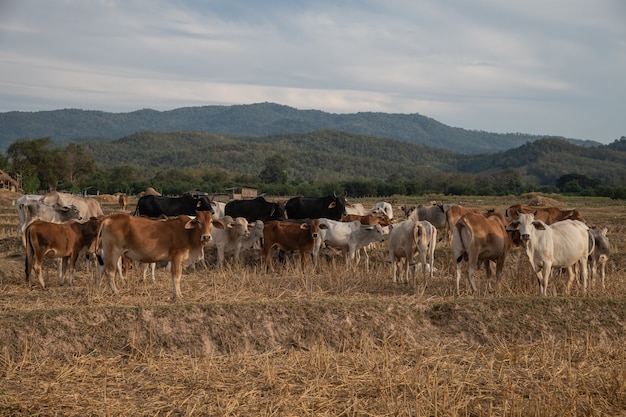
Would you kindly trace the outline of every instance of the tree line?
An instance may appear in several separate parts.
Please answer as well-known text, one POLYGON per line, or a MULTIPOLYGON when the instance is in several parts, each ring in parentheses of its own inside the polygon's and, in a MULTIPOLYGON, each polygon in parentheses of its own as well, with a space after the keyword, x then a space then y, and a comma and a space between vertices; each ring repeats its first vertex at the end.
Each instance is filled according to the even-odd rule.
POLYGON ((102 193, 111 194, 122 192, 133 195, 151 186, 165 195, 179 195, 187 191, 196 189, 211 193, 224 193, 227 188, 238 186, 255 187, 266 194, 283 196, 296 195, 316 196, 334 193, 346 193, 353 197, 386 197, 394 195, 419 196, 426 194, 461 195, 516 195, 533 191, 548 193, 563 193, 572 195, 609 197, 615 199, 626 199, 626 186, 622 184, 607 185, 600 180, 576 173, 561 174, 553 184, 538 185, 529 181, 515 169, 504 169, 495 171, 489 175, 443 171, 428 167, 418 168, 418 174, 409 179, 398 173, 393 173, 384 178, 359 178, 344 180, 329 178, 306 180, 289 176, 291 160, 285 153, 274 153, 265 158, 259 173, 244 173, 215 168, 171 168, 153 169, 131 164, 120 164, 108 166, 99 166, 84 145, 71 143, 63 147, 53 147, 50 138, 19 140, 10 145, 5 156, 0 154, 0 167, 15 178, 20 178, 24 193, 33 193, 56 190, 74 193, 102 193))

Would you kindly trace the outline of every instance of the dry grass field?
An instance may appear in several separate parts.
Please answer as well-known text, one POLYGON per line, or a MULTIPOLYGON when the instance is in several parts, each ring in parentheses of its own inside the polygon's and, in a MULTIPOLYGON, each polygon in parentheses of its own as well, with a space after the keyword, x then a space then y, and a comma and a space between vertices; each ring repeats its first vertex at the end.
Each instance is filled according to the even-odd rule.
MULTIPOLYGON (((48 291, 28 287, 24 278, 24 251, 16 232, 17 218, 10 193, 0 193, 0 416, 516 416, 614 416, 626 414, 626 225, 626 203, 617 200, 553 197, 561 206, 578 207, 591 225, 607 226, 614 253, 608 263, 607 289, 596 284, 586 295, 575 285, 571 297, 564 297, 564 277, 555 275, 551 283, 552 297, 541 298, 524 254, 517 248, 508 258, 503 279, 486 290, 485 277, 479 276, 480 295, 468 294, 465 280, 460 298, 453 295, 454 264, 451 247, 440 244, 436 252, 436 273, 426 288, 420 276, 416 290, 391 282, 386 246, 372 252, 370 270, 346 271, 342 261, 331 253, 324 254, 317 270, 301 275, 298 262, 289 262, 273 274, 259 272, 258 253, 248 256, 243 266, 218 269, 212 264, 186 272, 182 280, 183 301, 171 303, 171 279, 163 267, 157 268, 157 283, 142 282, 137 270, 126 280, 117 279, 120 297, 113 297, 104 282, 98 289, 93 284, 93 268, 81 259, 75 287, 58 286, 53 262, 46 263, 48 291)), ((501 210, 522 198, 476 198, 445 201, 501 210)), ((103 201, 105 214, 119 211, 114 201, 103 201)))

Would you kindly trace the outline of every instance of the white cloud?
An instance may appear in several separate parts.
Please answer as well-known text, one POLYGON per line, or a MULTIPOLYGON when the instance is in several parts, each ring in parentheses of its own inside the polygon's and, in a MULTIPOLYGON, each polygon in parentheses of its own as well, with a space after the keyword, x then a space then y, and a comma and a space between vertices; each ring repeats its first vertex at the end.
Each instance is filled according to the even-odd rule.
POLYGON ((353 2, 255 1, 104 1, 100 2, 11 0, 0 3, 0 111, 75 107, 113 111, 128 111, 148 107, 162 109, 209 104, 240 104, 269 101, 305 109, 313 108, 333 112, 369 111, 419 113, 453 126, 491 131, 548 134, 611 141, 625 134, 617 111, 625 91, 626 7, 618 0, 497 1, 493 0, 462 1, 398 0, 353 2))

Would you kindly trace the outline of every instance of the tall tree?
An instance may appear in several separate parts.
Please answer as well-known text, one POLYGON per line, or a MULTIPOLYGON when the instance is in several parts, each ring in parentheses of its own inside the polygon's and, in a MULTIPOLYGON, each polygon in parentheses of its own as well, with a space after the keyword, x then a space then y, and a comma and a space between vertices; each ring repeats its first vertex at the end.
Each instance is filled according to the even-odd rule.
POLYGON ((268 157, 265 161, 265 167, 259 175, 260 179, 265 183, 272 183, 285 184, 287 180, 288 174, 287 175, 288 162, 287 158, 283 155, 278 153, 268 157))

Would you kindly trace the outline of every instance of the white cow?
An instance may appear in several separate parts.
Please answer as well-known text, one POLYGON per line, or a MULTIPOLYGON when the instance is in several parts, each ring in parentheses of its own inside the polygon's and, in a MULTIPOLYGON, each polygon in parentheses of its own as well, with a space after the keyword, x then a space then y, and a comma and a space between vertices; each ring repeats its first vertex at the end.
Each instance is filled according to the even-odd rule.
POLYGON ((346 203, 346 208, 345 206, 346 214, 351 215, 364 215, 371 214, 372 210, 371 209, 367 209, 360 203, 346 203))
POLYGON ((427 263, 430 276, 432 278, 434 268, 433 264, 434 260, 434 251, 437 239, 437 230, 432 224, 426 221, 420 221, 406 220, 392 226, 388 236, 388 242, 391 266, 392 283, 397 281, 396 273, 397 263, 403 259, 406 259, 404 283, 409 283, 409 269, 411 270, 412 278, 412 287, 415 288, 415 268, 416 270, 415 256, 419 254, 421 261, 422 274, 426 285, 426 277, 427 263))
POLYGON ((223 267, 226 251, 234 251, 235 261, 239 259, 241 247, 241 241, 250 234, 248 227, 248 221, 243 217, 238 217, 234 219, 230 216, 226 216, 220 219, 213 220, 213 225, 216 226, 217 222, 221 223, 222 227, 213 227, 211 234, 212 238, 206 246, 206 248, 215 248, 217 251, 218 263, 218 267, 223 267))
MULTIPOLYGON (((384 233, 382 228, 379 224, 375 225, 362 225, 359 221, 345 222, 336 221, 324 218, 319 218, 320 225, 325 225, 325 228, 320 227, 319 234, 319 239, 316 239, 312 253, 315 263, 317 263, 319 251, 322 243, 335 248, 341 249, 343 253, 348 267, 355 267, 359 262, 358 251, 373 242, 379 242, 384 240, 384 233)), ((366 268, 369 269, 369 257, 365 251, 366 261, 366 268)))
MULTIPOLYGON (((240 262, 241 253, 250 249, 254 247, 257 242, 260 242, 263 237, 264 224, 261 220, 257 220, 253 223, 249 223, 248 226, 249 235, 242 238, 239 243, 239 257, 234 258, 234 263, 236 264, 240 262)), ((235 253, 235 248, 225 248, 225 255, 231 256, 232 253, 233 257, 235 253)))
POLYGON ((61 223, 70 220, 82 220, 84 218, 75 205, 65 206, 58 204, 49 205, 44 203, 39 200, 26 199, 25 201, 17 203, 16 207, 18 215, 18 229, 24 245, 25 245, 25 231, 28 226, 36 220, 40 220, 52 223, 61 223))
POLYGON ((374 204, 372 211, 371 209, 372 214, 378 215, 385 214, 391 221, 394 217, 393 212, 393 208, 391 204, 387 202, 382 201, 374 204))
POLYGON ((98 201, 93 198, 76 196, 68 193, 62 193, 55 191, 51 191, 43 196, 41 200, 44 204, 52 205, 57 204, 68 207, 73 204, 80 212, 82 218, 87 219, 94 217, 105 216, 98 201))
POLYGON ((548 225, 540 220, 535 220, 533 213, 519 213, 518 219, 510 223, 509 228, 519 228, 521 240, 532 267, 537 275, 540 288, 540 295, 547 295, 547 288, 552 268, 567 268, 569 277, 566 292, 568 296, 575 277, 574 268, 579 262, 584 292, 587 288, 588 274, 588 258, 593 244, 588 232, 589 227, 579 220, 565 220, 548 225))
POLYGON ((213 214, 214 218, 219 219, 225 216, 225 207, 226 203, 215 201, 211 201, 211 206, 214 212, 213 214))

